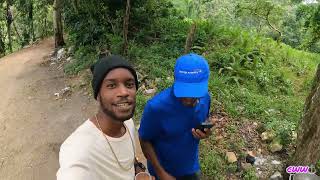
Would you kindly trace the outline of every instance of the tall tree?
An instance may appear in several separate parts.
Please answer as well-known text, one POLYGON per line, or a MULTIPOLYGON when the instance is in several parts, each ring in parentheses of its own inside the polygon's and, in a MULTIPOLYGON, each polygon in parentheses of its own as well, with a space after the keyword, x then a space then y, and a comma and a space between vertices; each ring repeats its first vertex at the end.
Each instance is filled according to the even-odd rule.
POLYGON ((5 55, 5 44, 3 39, 3 35, 1 30, 1 26, 0 29, 0 57, 4 55, 5 55))
POLYGON ((308 27, 311 32, 312 36, 310 40, 309 39, 306 46, 310 49, 312 45, 313 45, 320 41, 320 3, 318 6, 313 13, 313 14, 310 20, 309 27, 308 27))
POLYGON ((128 44, 128 30, 129 26, 130 10, 131 6, 130 5, 130 0, 127 0, 126 6, 125 17, 124 15, 123 31, 123 37, 124 41, 123 48, 123 54, 125 55, 127 54, 128 44))
POLYGON ((13 15, 11 7, 11 0, 7 0, 6 3, 6 14, 7 28, 8 40, 8 44, 10 52, 12 52, 13 51, 12 46, 12 38, 11 29, 11 25, 13 21, 13 15))
MULTIPOLYGON (((261 30, 262 24, 265 24, 269 29, 273 31, 277 34, 274 38, 279 42, 282 40, 282 36, 283 34, 279 27, 281 22, 281 18, 283 17, 284 10, 283 6, 287 5, 285 1, 284 2, 278 1, 273 1, 257 0, 255 1, 245 0, 242 2, 240 1, 236 7, 236 12, 237 16, 241 16, 245 19, 249 18, 255 20, 258 25, 257 31, 259 32, 261 30)), ((255 24, 251 24, 252 27, 255 24)))
POLYGON ((192 24, 190 27, 186 40, 184 49, 184 53, 187 54, 190 50, 192 46, 194 38, 196 32, 197 22, 197 18, 199 17, 200 11, 200 4, 201 4, 200 0, 194 1, 189 0, 185 0, 185 2, 187 9, 186 8, 187 17, 192 19, 192 24))
POLYGON ((34 10, 33 6, 34 6, 33 0, 30 0, 29 4, 27 5, 29 6, 28 9, 28 13, 29 29, 30 36, 33 42, 34 41, 35 41, 34 25, 33 14, 33 8, 34 10))
POLYGON ((61 47, 61 46, 65 45, 64 39, 63 37, 63 33, 62 16, 62 12, 61 14, 62 6, 62 0, 54 0, 53 9, 53 22, 54 26, 55 42, 55 48, 61 47))
POLYGON ((289 165, 294 165, 305 166, 316 165, 320 160, 320 140, 319 142, 320 136, 320 65, 319 63, 317 70, 313 83, 312 87, 311 92, 307 98, 305 103, 305 107, 303 117, 300 125, 298 130, 298 134, 297 145, 295 153, 291 162, 289 162, 289 165))
POLYGON ((189 52, 192 46, 196 30, 196 25, 197 27, 196 21, 193 21, 193 22, 189 30, 189 32, 187 36, 184 49, 185 49, 184 52, 186 55, 189 52))

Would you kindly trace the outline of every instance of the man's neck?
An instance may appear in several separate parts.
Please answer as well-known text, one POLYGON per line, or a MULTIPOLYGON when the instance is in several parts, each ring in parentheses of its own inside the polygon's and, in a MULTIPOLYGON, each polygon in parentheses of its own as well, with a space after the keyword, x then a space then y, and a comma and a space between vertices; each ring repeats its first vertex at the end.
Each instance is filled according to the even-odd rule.
POLYGON ((122 122, 118 122, 114 120, 113 120, 108 116, 104 114, 105 113, 99 111, 96 117, 92 117, 91 120, 97 127, 99 130, 99 124, 103 133, 111 137, 118 138, 124 135, 126 131, 126 129, 123 123, 122 122))

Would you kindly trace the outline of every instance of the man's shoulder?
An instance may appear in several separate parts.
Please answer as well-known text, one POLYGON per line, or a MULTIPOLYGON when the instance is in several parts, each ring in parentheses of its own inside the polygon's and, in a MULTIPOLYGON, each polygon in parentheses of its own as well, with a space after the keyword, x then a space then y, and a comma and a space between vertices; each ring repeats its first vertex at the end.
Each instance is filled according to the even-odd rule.
POLYGON ((211 96, 209 92, 204 96, 204 98, 205 100, 210 101, 211 100, 211 96))
POLYGON ((170 87, 166 89, 165 89, 157 94, 152 98, 148 101, 148 104, 150 108, 155 108, 157 109, 163 107, 168 107, 168 105, 170 105, 173 100, 172 92, 172 88, 170 87))
POLYGON ((94 125, 88 120, 85 122, 74 131, 63 143, 60 148, 60 156, 70 156, 74 157, 81 158, 82 155, 87 154, 90 149, 94 143, 96 143, 96 133, 94 128, 89 126, 93 126, 94 125))

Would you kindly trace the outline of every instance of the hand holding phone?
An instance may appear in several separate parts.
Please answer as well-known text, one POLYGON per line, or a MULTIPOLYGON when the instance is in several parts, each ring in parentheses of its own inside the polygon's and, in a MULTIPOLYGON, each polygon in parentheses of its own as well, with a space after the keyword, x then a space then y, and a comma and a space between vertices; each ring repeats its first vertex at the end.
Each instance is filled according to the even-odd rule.
POLYGON ((202 123, 195 128, 196 129, 198 129, 202 131, 202 132, 206 132, 204 130, 205 128, 209 129, 213 127, 213 123, 211 122, 204 122, 202 123))

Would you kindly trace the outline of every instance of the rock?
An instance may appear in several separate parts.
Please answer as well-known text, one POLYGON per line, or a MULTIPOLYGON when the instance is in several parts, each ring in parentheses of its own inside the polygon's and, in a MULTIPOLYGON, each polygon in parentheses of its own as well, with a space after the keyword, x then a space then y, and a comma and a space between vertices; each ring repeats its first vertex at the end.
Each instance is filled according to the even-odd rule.
POLYGON ((67 86, 68 87, 63 88, 63 89, 56 93, 54 93, 54 96, 56 96, 56 100, 61 98, 65 96, 67 96, 71 94, 71 88, 67 86))
POLYGON ((167 77, 166 79, 170 81, 174 80, 173 79, 172 77, 167 77))
POLYGON ((156 83, 160 83, 161 82, 161 78, 156 78, 155 81, 156 83))
POLYGON ((51 51, 49 54, 50 58, 51 57, 55 55, 55 51, 51 51))
POLYGON ((320 177, 315 174, 309 174, 311 173, 307 174, 302 174, 298 173, 293 175, 293 180, 319 180, 320 178, 320 177))
POLYGON ((61 93, 63 96, 70 95, 71 91, 71 88, 67 86, 66 88, 65 86, 65 88, 61 90, 61 93))
POLYGON ((67 92, 71 90, 71 88, 67 86, 67 88, 66 86, 63 90, 62 88, 62 92, 67 92))
POLYGON ((88 92, 84 92, 83 95, 86 96, 90 94, 88 92))
POLYGON ((220 113, 223 117, 227 117, 229 115, 225 112, 220 112, 220 113))
POLYGON ((60 98, 60 93, 54 93, 54 96, 56 96, 55 100, 56 98, 56 100, 60 98))
POLYGON ((276 160, 272 160, 271 164, 276 165, 280 165, 281 163, 281 162, 276 160))
POLYGON ((75 50, 74 46, 70 46, 68 49, 68 54, 73 54, 75 50))
POLYGON ((255 160, 255 157, 249 154, 246 156, 246 162, 252 164, 254 164, 255 160))
POLYGON ((253 167, 252 164, 248 163, 241 163, 241 168, 242 166, 243 170, 247 171, 248 170, 252 167, 253 167))
POLYGON ((245 107, 241 106, 238 106, 236 107, 237 111, 242 112, 245 110, 245 107))
POLYGON ((57 60, 57 58, 53 56, 50 58, 50 62, 51 60, 54 64, 57 60))
POLYGON ((292 139, 295 140, 297 139, 297 134, 294 130, 292 133, 292 139))
POLYGON ((255 153, 252 151, 247 151, 247 154, 253 157, 256 157, 255 153))
POLYGON ((110 50, 105 48, 103 48, 99 50, 99 58, 104 57, 112 55, 111 54, 110 50))
POLYGON ((270 180, 282 180, 283 178, 280 172, 275 172, 270 178, 270 180))
POLYGON ((268 135, 267 132, 263 132, 260 136, 263 141, 266 141, 268 139, 268 135))
POLYGON ((72 57, 69 57, 65 60, 68 62, 70 62, 72 59, 72 57))
POLYGON ((234 152, 228 152, 226 154, 227 160, 230 164, 231 163, 237 162, 237 158, 234 152))
POLYGON ((275 136, 273 132, 271 132, 265 131, 267 132, 263 132, 260 137, 262 137, 260 138, 264 141, 272 141, 275 136))
POLYGON ((140 123, 136 125, 136 126, 137 131, 140 127, 140 123))
POLYGON ((217 141, 221 141, 224 137, 220 135, 216 136, 215 137, 216 142, 217 141))
POLYGON ((28 100, 31 100, 33 98, 30 96, 29 95, 28 100))
POLYGON ((145 89, 145 94, 148 95, 152 95, 156 93, 156 89, 147 89, 146 91, 145 89))
POLYGON ((264 162, 268 161, 264 158, 262 157, 256 157, 255 160, 254 165, 260 166, 264 164, 266 163, 264 162))
POLYGON ((81 88, 86 86, 88 84, 83 80, 79 82, 79 87, 81 88))
POLYGON ((260 147, 257 151, 258 154, 261 154, 262 153, 262 149, 260 147))
POLYGON ((65 50, 66 49, 62 48, 58 50, 57 55, 57 60, 61 60, 65 55, 65 50))
POLYGON ((278 111, 274 109, 268 109, 267 111, 270 113, 276 113, 278 111))
POLYGON ((269 150, 273 153, 277 152, 282 150, 283 147, 279 142, 275 141, 276 142, 272 142, 269 146, 269 150))
POLYGON ((259 170, 258 171, 257 173, 259 176, 262 175, 263 172, 259 170))

